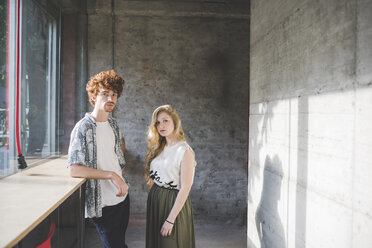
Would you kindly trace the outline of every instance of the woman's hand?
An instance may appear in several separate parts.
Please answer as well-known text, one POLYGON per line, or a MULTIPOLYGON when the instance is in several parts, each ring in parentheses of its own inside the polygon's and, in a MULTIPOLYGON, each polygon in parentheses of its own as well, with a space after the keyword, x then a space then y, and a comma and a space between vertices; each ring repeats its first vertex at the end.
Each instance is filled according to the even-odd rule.
POLYGON ((174 225, 174 222, 172 225, 172 223, 168 221, 164 221, 164 223, 162 227, 160 232, 163 237, 170 236, 174 225))

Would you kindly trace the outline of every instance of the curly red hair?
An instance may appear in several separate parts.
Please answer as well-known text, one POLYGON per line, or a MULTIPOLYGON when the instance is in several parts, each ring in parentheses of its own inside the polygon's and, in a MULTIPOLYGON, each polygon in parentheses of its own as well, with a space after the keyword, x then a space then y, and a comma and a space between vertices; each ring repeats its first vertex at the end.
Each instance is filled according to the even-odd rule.
POLYGON ((90 98, 93 96, 97 96, 98 93, 101 88, 105 88, 106 89, 111 90, 118 94, 118 98, 122 94, 123 88, 123 87, 125 83, 124 79, 119 76, 114 70, 107 70, 109 71, 104 71, 99 73, 92 77, 90 79, 87 84, 86 89, 87 92, 89 97, 89 101, 92 105, 93 106, 95 105, 94 101, 90 98))

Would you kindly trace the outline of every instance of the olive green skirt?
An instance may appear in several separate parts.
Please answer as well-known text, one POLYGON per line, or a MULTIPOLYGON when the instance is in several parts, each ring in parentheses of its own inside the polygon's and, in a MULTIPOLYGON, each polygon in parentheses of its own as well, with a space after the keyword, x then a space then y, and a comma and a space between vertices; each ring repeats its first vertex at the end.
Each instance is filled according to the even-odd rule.
POLYGON ((193 218, 192 208, 190 198, 188 197, 183 207, 177 217, 174 224, 171 235, 166 237, 161 236, 160 232, 161 228, 169 214, 177 197, 178 190, 162 188, 158 186, 154 183, 149 193, 147 203, 146 233, 146 248, 195 248, 195 240, 193 218))

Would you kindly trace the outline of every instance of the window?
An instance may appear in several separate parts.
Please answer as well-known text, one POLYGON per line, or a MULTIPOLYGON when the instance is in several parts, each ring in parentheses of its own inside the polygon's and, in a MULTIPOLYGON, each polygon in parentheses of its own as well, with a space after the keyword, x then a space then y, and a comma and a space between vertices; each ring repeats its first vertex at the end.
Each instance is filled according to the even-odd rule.
MULTIPOLYGON (((59 119, 59 44, 59 13, 57 8, 48 4, 47 6, 41 5, 36 1, 21 1, 20 44, 20 96, 19 100, 20 112, 20 128, 21 150, 29 165, 58 153, 58 138, 57 134, 59 119)), ((14 1, 0 0, 1 22, 1 42, 0 99, 0 178, 16 172, 15 125, 14 121, 16 96, 14 84, 15 80, 15 45, 16 41, 15 32, 16 22, 14 1), (12 5, 8 6, 10 1, 12 5)))
POLYGON ((49 156, 57 152, 56 131, 58 127, 58 115, 57 107, 58 93, 56 69, 57 63, 57 19, 34 1, 23 1, 24 5, 23 11, 22 48, 22 78, 21 103, 22 135, 23 152, 26 156, 28 162, 49 156))
POLYGON ((15 25, 15 6, 9 4, 10 1, 6 0, 0 0, 0 177, 14 173, 15 169, 15 164, 14 160, 15 156, 14 136, 11 131, 11 129, 14 125, 14 84, 10 83, 10 79, 14 79, 15 75, 14 68, 8 65, 15 63, 15 48, 14 44, 15 32, 14 28, 10 28, 15 25))

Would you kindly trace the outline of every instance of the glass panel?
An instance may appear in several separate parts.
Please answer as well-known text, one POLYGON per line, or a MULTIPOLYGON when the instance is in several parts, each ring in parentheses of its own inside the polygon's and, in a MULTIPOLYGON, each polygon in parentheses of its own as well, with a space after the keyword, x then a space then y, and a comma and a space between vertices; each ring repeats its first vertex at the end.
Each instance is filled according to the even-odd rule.
POLYGON ((0 176, 2 176, 7 165, 8 155, 8 150, 7 148, 9 144, 8 139, 8 130, 9 128, 8 123, 7 104, 8 106, 7 93, 8 95, 6 76, 6 64, 7 38, 7 9, 8 11, 7 1, 3 0, 0 0, 0 176))
POLYGON ((33 158, 37 160, 48 156, 54 154, 55 150, 55 139, 56 121, 55 117, 56 111, 56 77, 55 73, 56 61, 55 57, 56 49, 56 20, 51 16, 40 6, 33 1, 23 1, 23 5, 22 52, 22 106, 23 110, 22 121, 22 135, 23 153, 26 154, 27 164, 33 163, 33 158))
MULTIPOLYGON (((57 36, 58 32, 57 20, 59 19, 59 10, 51 4, 38 5, 38 1, 21 1, 21 47, 20 68, 21 72, 20 93, 20 114, 21 148, 29 166, 33 163, 33 157, 37 160, 55 154, 58 141, 56 133, 58 129, 58 84, 59 48, 57 36)), ((17 158, 15 142, 15 100, 16 91, 15 86, 16 72, 16 1, 6 0, 0 0, 0 178, 15 173, 17 169, 17 158)))
POLYGON ((14 63, 14 53, 8 52, 14 50, 13 42, 10 42, 10 39, 14 33, 14 31, 10 32, 10 21, 14 23, 14 19, 11 19, 9 13, 11 12, 8 0, 0 0, 0 178, 14 172, 14 139, 12 131, 14 123, 13 122, 14 101, 12 91, 13 93, 13 85, 9 84, 10 78, 13 78, 14 68, 9 68, 9 64, 14 63))

